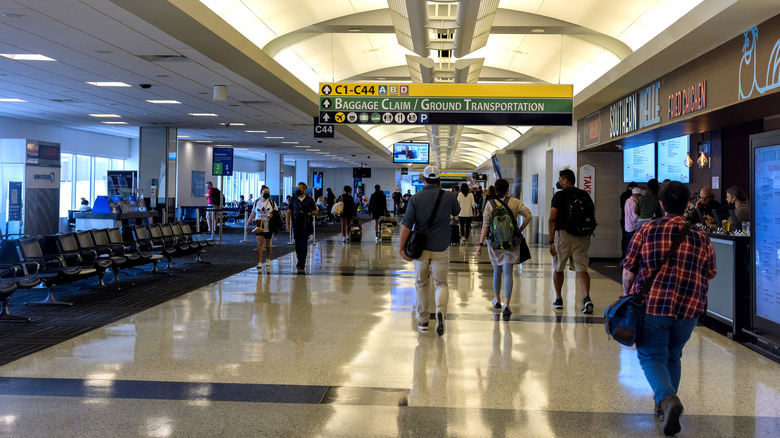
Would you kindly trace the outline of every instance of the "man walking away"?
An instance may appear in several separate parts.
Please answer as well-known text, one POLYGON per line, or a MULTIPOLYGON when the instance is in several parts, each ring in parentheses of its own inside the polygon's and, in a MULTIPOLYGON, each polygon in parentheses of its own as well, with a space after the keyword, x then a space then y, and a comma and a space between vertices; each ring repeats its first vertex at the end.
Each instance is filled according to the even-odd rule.
POLYGON ((561 292, 564 281, 564 271, 567 261, 572 261, 584 294, 582 314, 593 314, 593 304, 589 296, 590 282, 590 277, 587 270, 589 262, 588 253, 590 242, 590 237, 596 224, 592 199, 586 192, 575 187, 575 176, 573 170, 565 169, 559 172, 559 178, 556 186, 562 190, 554 194, 552 200, 548 225, 550 236, 550 252, 553 258, 553 282, 555 290, 556 299, 553 304, 554 310, 558 311, 563 309, 563 304, 561 292))
POLYGON ((701 315, 706 311, 708 284, 716 275, 716 265, 714 249, 706 233, 696 228, 691 228, 679 248, 669 256, 667 263, 662 266, 662 261, 686 223, 684 214, 690 194, 686 186, 680 182, 672 181, 665 185, 660 193, 660 201, 666 216, 647 223, 636 231, 629 243, 623 265, 623 295, 637 293, 653 274, 658 271, 645 302, 645 313, 641 329, 636 340, 636 348, 639 360, 647 380, 654 392, 655 414, 657 418, 663 418, 663 432, 667 435, 674 435, 681 430, 679 418, 684 408, 677 394, 681 375, 681 357, 683 348, 690 337, 701 315))
POLYGON ((381 187, 378 183, 375 187, 375 191, 370 198, 368 208, 375 225, 375 229, 376 241, 379 242, 380 236, 379 221, 387 212, 386 194, 381 189, 381 187))
POLYGON ((427 231, 427 239, 421 257, 414 261, 416 279, 415 284, 417 307, 418 328, 420 332, 428 332, 430 315, 429 304, 430 300, 429 277, 433 276, 433 285, 435 293, 437 322, 436 329, 439 336, 443 335, 445 330, 444 320, 446 316, 448 300, 449 238, 449 217, 459 215, 460 209, 455 193, 441 190, 440 183, 440 171, 436 166, 430 165, 423 170, 424 188, 409 199, 401 229, 399 251, 404 260, 413 261, 404 253, 404 247, 412 231, 427 231), (438 198, 439 206, 435 216, 431 219, 438 198))
POLYGON ((297 260, 297 269, 299 274, 305 273, 305 265, 308 249, 308 236, 313 233, 313 217, 317 215, 317 208, 315 202, 311 197, 306 195, 307 185, 303 182, 299 182, 297 186, 296 194, 293 199, 292 212, 292 227, 295 245, 297 260))

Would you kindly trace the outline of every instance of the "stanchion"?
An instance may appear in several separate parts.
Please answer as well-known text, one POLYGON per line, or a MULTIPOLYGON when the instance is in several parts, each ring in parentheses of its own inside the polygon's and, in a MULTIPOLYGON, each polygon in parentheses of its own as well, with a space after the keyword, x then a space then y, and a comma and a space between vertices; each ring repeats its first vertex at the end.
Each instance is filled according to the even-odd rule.
POLYGON ((312 241, 311 245, 315 248, 317 243, 316 238, 316 215, 315 218, 313 220, 313 227, 312 241))
POLYGON ((200 232, 201 234, 200 227, 200 209, 196 207, 195 212, 195 222, 196 220, 195 228, 197 236, 197 241, 201 240, 200 232))
POLYGON ((222 239, 223 233, 223 213, 222 209, 220 209, 217 216, 219 219, 219 244, 222 245, 223 243, 222 239))
POLYGON ((249 242, 247 238, 248 236, 247 228, 249 224, 248 223, 249 211, 245 211, 244 214, 244 232, 243 239, 240 243, 245 243, 249 242))

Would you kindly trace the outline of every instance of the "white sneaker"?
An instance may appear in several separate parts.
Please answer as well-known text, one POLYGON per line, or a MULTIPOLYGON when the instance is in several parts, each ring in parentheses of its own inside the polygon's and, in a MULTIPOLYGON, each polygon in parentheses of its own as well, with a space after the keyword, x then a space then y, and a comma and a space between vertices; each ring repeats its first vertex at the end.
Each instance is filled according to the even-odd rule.
POLYGON ((342 243, 345 243, 347 239, 345 238, 347 237, 342 237, 342 243))
POLYGON ((257 263, 256 269, 264 269, 264 267, 265 267, 263 263, 259 262, 258 261, 258 265, 257 263))

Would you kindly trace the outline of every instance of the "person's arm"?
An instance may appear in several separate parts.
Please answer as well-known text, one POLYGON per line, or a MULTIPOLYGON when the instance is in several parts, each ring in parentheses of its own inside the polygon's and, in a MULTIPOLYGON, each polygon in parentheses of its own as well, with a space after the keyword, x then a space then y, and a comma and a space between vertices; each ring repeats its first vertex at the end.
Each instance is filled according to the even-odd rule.
POLYGON ((623 296, 626 296, 630 295, 630 292, 636 277, 636 274, 625 268, 623 268, 622 281, 623 292, 623 296))
POLYGON ((529 226, 533 216, 531 211, 525 204, 520 201, 520 205, 519 213, 523 218, 523 224, 519 228, 519 232, 523 232, 526 227, 529 226))
POLYGON ((487 218, 490 217, 490 213, 492 210, 492 206, 488 202, 485 206, 485 209, 483 213, 484 217, 481 234, 480 235, 479 243, 476 250, 476 255, 480 256, 488 234, 489 232, 489 228, 490 224, 488 223, 487 218))
POLYGON ((550 253, 552 256, 556 256, 557 252, 554 241, 554 238, 556 230, 556 223, 558 211, 556 207, 551 207, 550 211, 550 215, 548 221, 548 230, 550 238, 550 253))
POLYGON ((640 212, 640 202, 639 202, 642 198, 640 197, 636 202, 634 205, 634 214, 638 216, 640 212))

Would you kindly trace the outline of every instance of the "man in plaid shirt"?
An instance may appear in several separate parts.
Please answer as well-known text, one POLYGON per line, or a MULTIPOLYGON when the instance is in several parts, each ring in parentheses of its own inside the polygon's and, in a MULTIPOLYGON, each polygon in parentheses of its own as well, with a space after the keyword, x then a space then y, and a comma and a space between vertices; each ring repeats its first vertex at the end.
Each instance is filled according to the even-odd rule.
MULTIPOLYGON (((679 417, 684 409, 677 395, 681 373, 680 359, 683 347, 690 337, 698 319, 706 310, 708 282, 716 276, 715 252, 707 234, 701 230, 692 228, 684 241, 659 272, 648 294, 642 326, 636 341, 638 357, 647 380, 654 392, 655 414, 664 420, 663 429, 665 434, 673 435, 680 431, 679 417)), ((690 194, 686 186, 679 182, 669 182, 660 192, 660 202, 666 214, 663 218, 650 221, 637 230, 630 242, 623 263, 623 296, 636 293, 659 266, 686 222, 684 214, 690 194)))

